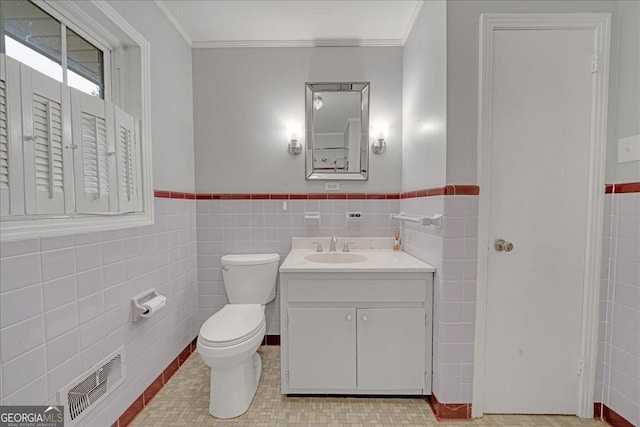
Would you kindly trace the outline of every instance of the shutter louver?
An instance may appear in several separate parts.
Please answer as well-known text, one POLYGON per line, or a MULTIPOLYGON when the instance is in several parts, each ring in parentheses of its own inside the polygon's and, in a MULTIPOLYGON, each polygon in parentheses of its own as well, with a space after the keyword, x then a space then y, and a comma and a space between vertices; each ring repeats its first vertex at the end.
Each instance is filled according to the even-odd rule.
POLYGON ((114 106, 115 125, 117 158, 118 176, 119 212, 134 212, 138 204, 137 199, 137 160, 135 144, 135 122, 134 118, 117 107, 114 106))
POLYGON ((84 112, 82 114, 82 139, 84 186, 85 193, 94 194, 96 198, 108 196, 109 192, 108 168, 106 123, 104 119, 84 112))
POLYGON ((22 141, 18 140, 21 136, 22 119, 21 115, 20 66, 17 61, 0 54, 0 216, 19 215, 25 215, 25 197, 22 141))
POLYGON ((120 189, 127 201, 133 201, 133 171, 132 134, 131 130, 120 126, 119 131, 119 139, 120 149, 122 154, 120 159, 121 165, 121 187, 120 189))
POLYGON ((0 188, 4 190, 9 190, 9 167, 8 144, 8 130, 7 117, 6 84, 4 80, 0 80, 0 188))
POLYGON ((9 199, 10 187, 9 164, 9 151, 8 128, 6 82, 4 79, 0 79, 0 215, 8 215, 10 211, 10 203, 9 199))
POLYGON ((111 105, 103 100, 83 93, 71 88, 72 119, 73 138, 77 147, 74 151, 74 165, 76 188, 76 208, 78 213, 103 213, 117 211, 117 191, 115 159, 112 155, 114 150, 113 115, 111 105))
POLYGON ((36 185, 38 191, 48 192, 51 199, 54 192, 64 192, 63 177, 63 154, 61 108, 59 103, 45 98, 34 93, 33 104, 34 147, 35 157, 36 185))

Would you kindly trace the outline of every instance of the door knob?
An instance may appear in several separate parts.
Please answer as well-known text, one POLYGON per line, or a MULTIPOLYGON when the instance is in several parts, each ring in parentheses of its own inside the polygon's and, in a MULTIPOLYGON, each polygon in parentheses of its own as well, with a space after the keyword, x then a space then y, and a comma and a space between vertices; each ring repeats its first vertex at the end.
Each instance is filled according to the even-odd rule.
POLYGON ((351 321, 352 319, 352 315, 347 315, 346 319, 348 320, 346 321, 351 321))
POLYGON ((514 247, 513 243, 506 241, 503 239, 497 239, 495 242, 494 246, 496 250, 496 251, 500 251, 511 252, 512 251, 514 247))
POLYGON ((362 320, 363 322, 367 322, 368 321, 368 317, 367 316, 363 316, 362 320))

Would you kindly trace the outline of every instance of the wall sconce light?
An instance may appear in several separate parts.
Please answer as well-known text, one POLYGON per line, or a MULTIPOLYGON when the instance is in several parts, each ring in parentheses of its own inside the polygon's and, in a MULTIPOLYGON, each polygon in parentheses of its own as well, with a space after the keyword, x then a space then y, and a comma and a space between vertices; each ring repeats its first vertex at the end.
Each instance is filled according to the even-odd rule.
POLYGON ((373 152, 377 154, 380 154, 384 152, 386 148, 386 141, 388 137, 389 131, 389 124, 384 122, 380 122, 373 125, 372 130, 372 134, 376 142, 373 143, 371 147, 373 152))
POLYGON ((299 141, 301 138, 302 130, 299 125, 288 125, 287 128, 287 133, 289 141, 288 148, 288 152, 293 155, 299 155, 302 150, 302 146, 299 141))

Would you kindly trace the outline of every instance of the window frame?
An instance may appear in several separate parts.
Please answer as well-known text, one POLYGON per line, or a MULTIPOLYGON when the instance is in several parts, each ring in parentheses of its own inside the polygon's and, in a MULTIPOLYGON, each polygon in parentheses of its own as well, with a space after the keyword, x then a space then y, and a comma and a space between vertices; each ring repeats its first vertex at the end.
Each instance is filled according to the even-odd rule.
MULTIPOLYGON (((132 213, 71 214, 24 216, 17 217, 5 216, 0 223, 0 242, 11 241, 121 229, 154 224, 154 205, 151 149, 151 108, 150 43, 109 4, 99 1, 75 2, 71 0, 33 0, 34 4, 61 22, 62 26, 67 26, 96 47, 103 51, 104 65, 104 100, 115 103, 124 109, 129 105, 135 105, 140 118, 140 135, 139 139, 141 160, 139 165, 142 169, 136 172, 141 176, 140 186, 142 206, 141 211, 132 213), (130 65, 131 69, 125 70, 122 59, 123 51, 136 51, 136 65, 130 65), (125 96, 125 86, 131 94, 129 100, 125 96)), ((67 190, 76 193, 72 187, 67 190)), ((73 164, 65 166, 73 168, 73 164)))
POLYGON ((62 83, 68 85, 68 74, 71 70, 68 66, 67 37, 67 28, 74 32, 97 49, 102 52, 103 62, 103 99, 106 101, 112 101, 112 80, 111 76, 113 72, 112 65, 112 61, 113 49, 118 46, 113 46, 103 38, 96 34, 93 34, 80 23, 72 22, 62 13, 48 1, 44 0, 24 0, 30 2, 60 23, 61 45, 61 53, 62 83))

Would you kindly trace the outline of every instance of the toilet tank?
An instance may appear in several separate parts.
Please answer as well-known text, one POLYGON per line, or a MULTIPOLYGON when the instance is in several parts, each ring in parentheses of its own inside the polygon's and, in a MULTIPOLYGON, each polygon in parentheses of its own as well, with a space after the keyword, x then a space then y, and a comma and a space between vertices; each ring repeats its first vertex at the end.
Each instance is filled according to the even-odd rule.
POLYGON ((232 255, 226 255, 221 258, 221 263, 225 288, 231 304, 265 304, 274 299, 276 291, 276 281, 280 258, 279 254, 236 254, 232 255))

